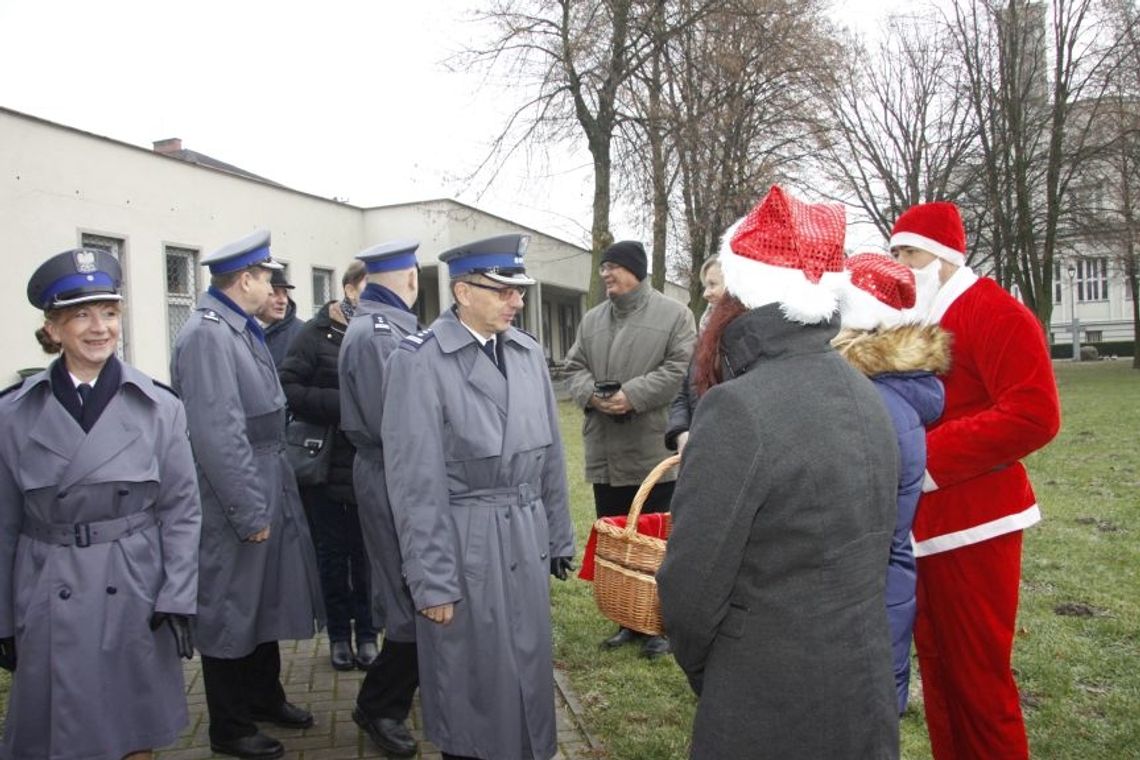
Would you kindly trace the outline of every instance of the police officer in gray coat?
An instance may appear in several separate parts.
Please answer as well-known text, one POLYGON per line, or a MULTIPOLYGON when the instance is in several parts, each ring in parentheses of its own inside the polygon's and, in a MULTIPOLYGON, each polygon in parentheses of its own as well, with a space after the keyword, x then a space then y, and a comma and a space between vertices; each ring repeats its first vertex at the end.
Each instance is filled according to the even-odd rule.
POLYGON ((300 729, 313 726, 312 714, 288 702, 280 682, 279 639, 309 639, 323 617, 315 556, 293 473, 284 454, 285 398, 261 329, 252 316, 271 294, 270 272, 279 266, 270 256, 268 231, 261 230, 220 249, 202 261, 211 268, 212 284, 177 337, 172 359, 172 381, 185 402, 202 498, 203 519, 196 637, 202 656, 211 745, 215 752, 249 758, 274 758, 283 755, 282 743, 258 731, 256 720, 300 729))
POLYGON ((357 450, 352 475, 359 516, 371 569, 373 621, 384 621, 385 633, 382 650, 369 668, 360 688, 352 718, 390 756, 412 756, 418 744, 405 726, 419 679, 415 638, 415 612, 402 573, 400 549, 386 487, 381 429, 383 391, 388 360, 404 337, 420 329, 412 307, 418 295, 417 241, 397 240, 370 247, 358 255, 368 273, 354 317, 347 330, 340 352, 341 428, 357 450))
POLYGON ((426 330, 404 339, 388 363, 382 425, 385 473, 403 558, 403 570, 416 609, 422 708, 426 735, 448 757, 473 757, 499 760, 550 759, 557 752, 548 572, 563 580, 571 567, 574 545, 557 411, 543 352, 533 337, 511 326, 530 283, 522 264, 527 236, 505 235, 446 250, 439 258, 448 265, 455 305, 426 330))
POLYGON ((36 270, 27 288, 30 302, 45 313, 45 325, 36 334, 46 352, 62 354, 48 369, 3 392, 0 402, 0 666, 14 672, 0 758, 71 758, 152 758, 150 749, 173 742, 188 721, 180 656, 193 656, 188 617, 195 613, 198 573, 197 558, 201 513, 183 406, 173 392, 115 357, 121 327, 119 262, 107 252, 79 249, 55 255, 36 270))

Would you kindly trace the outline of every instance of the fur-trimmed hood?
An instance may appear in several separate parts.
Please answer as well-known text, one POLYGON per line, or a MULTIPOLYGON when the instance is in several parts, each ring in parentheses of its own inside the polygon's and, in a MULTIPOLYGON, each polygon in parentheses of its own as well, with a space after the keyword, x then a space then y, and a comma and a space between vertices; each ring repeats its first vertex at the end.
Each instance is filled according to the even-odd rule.
POLYGON ((909 325, 895 328, 871 331, 843 330, 831 342, 854 368, 867 375, 880 390, 892 418, 896 419, 896 404, 904 403, 913 409, 922 425, 930 425, 942 415, 945 399, 944 387, 935 374, 944 374, 950 367, 950 335, 936 325, 909 325))
POLYGON ((844 356, 853 367, 869 377, 884 374, 923 371, 941 375, 949 371, 951 335, 937 325, 907 325, 891 329, 866 331, 847 329, 842 330, 832 341, 833 346, 844 356))

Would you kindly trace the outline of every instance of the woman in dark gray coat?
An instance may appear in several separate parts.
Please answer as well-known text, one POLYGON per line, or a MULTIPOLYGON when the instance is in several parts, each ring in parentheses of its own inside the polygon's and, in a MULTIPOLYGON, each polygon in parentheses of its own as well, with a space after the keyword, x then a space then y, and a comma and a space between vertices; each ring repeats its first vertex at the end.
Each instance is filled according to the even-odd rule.
POLYGON ((107 253, 80 249, 59 254, 40 267, 29 282, 28 299, 47 316, 37 336, 48 353, 62 352, 50 367, 2 393, 0 412, 0 665, 14 673, 0 758, 148 759, 152 748, 172 743, 188 721, 180 656, 192 657, 188 619, 196 610, 200 506, 183 405, 171 391, 115 357, 121 322, 118 262, 107 253))
POLYGON ((701 393, 672 506, 673 529, 658 580, 664 622, 677 659, 699 698, 692 739, 692 758, 866 759, 898 757, 897 720, 884 596, 885 566, 894 524, 898 454, 892 425, 873 386, 829 346, 839 327, 833 317, 842 276, 843 215, 841 207, 805 205, 776 188, 731 234, 721 257, 728 296, 717 306, 699 346, 693 382, 701 393))

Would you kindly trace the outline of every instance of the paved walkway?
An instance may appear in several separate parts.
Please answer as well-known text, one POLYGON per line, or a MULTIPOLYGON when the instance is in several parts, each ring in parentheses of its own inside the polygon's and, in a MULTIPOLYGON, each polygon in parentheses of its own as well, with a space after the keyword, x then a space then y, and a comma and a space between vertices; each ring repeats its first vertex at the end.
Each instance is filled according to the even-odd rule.
MULTIPOLYGON (((290 701, 313 712, 317 724, 309 730, 290 730, 268 725, 263 727, 266 733, 282 740, 286 750, 285 758, 291 760, 346 760, 360 758, 382 758, 387 756, 369 740, 352 720, 351 713, 363 674, 359 671, 337 672, 330 666, 328 639, 323 634, 314 640, 282 643, 282 680, 290 701)), ((184 665, 191 722, 176 744, 158 754, 159 760, 194 760, 216 757, 209 748, 208 725, 199 658, 184 665)), ((585 731, 579 718, 581 710, 564 677, 555 671, 559 760, 589 760, 605 756, 591 736, 585 731)), ((423 760, 440 760, 440 752, 424 738, 418 701, 408 722, 413 734, 420 742, 419 758, 423 760)))

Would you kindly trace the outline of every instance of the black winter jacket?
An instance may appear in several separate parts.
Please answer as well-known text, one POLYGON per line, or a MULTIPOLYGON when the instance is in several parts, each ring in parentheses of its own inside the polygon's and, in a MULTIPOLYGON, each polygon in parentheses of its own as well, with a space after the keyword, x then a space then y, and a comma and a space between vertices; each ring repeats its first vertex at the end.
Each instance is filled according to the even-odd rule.
POLYGON ((290 412, 298 418, 313 423, 336 426, 327 489, 328 498, 343 503, 356 504, 352 480, 352 471, 355 449, 340 429, 340 415, 338 357, 346 326, 338 323, 329 316, 330 304, 326 304, 314 318, 305 323, 291 343, 288 351, 279 367, 279 374, 290 412))
POLYGON ((698 399, 695 390, 692 386, 692 380, 694 365, 690 362, 680 390, 670 405, 665 436, 665 446, 672 451, 677 451, 678 445, 677 440, 681 433, 689 432, 692 422, 692 418, 698 399))
POLYGON ((298 319, 296 303, 290 298, 288 302, 285 318, 264 328, 266 343, 276 367, 280 368, 282 362, 293 339, 303 328, 305 323, 298 319))

